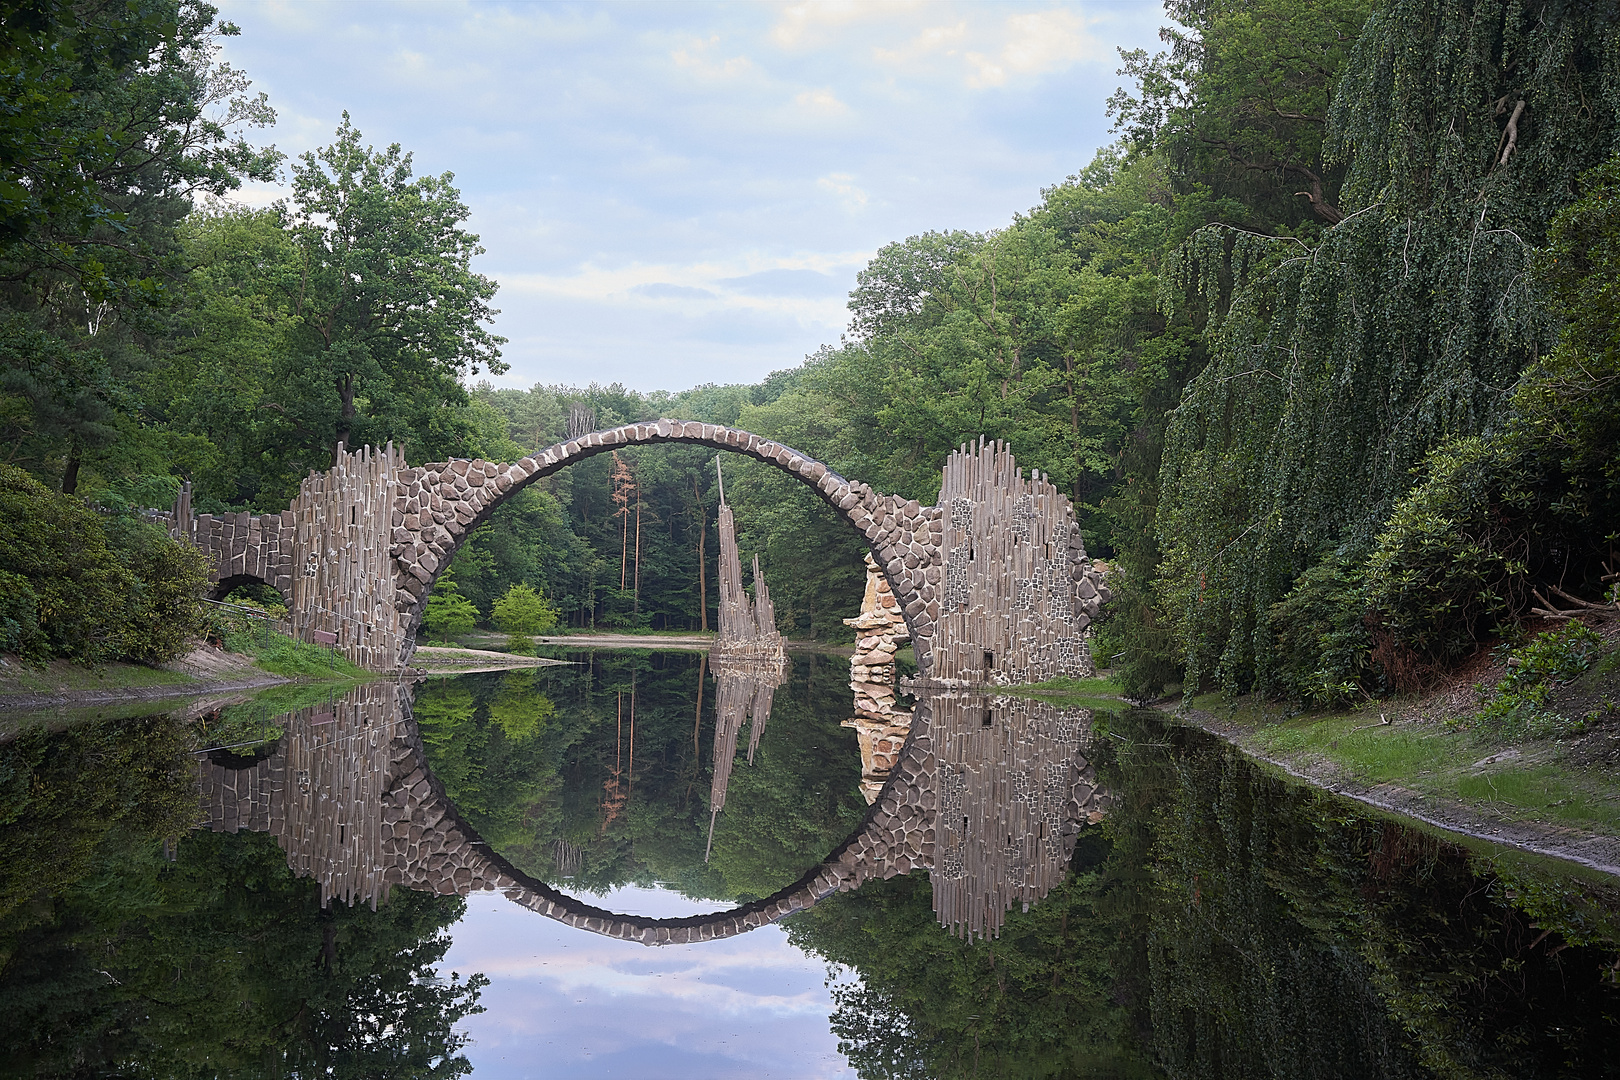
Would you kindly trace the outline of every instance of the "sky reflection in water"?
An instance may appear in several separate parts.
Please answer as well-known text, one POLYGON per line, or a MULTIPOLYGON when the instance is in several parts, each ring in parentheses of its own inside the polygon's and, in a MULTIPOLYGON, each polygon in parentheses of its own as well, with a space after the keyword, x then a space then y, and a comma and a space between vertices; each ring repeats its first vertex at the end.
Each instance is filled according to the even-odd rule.
MULTIPOLYGON (((784 932, 774 924, 729 940, 655 948, 581 932, 486 893, 469 896, 466 916, 452 928, 454 942, 442 969, 486 974, 491 980, 480 1001, 489 1010, 461 1022, 474 1041, 465 1049, 477 1077, 500 1080, 619 1076, 646 1078, 817 1078, 852 1077, 826 1021, 833 1007, 825 982, 826 965, 790 945, 784 932)), ((589 901, 609 909, 665 917, 729 907, 694 901, 662 889, 624 886, 589 901)))

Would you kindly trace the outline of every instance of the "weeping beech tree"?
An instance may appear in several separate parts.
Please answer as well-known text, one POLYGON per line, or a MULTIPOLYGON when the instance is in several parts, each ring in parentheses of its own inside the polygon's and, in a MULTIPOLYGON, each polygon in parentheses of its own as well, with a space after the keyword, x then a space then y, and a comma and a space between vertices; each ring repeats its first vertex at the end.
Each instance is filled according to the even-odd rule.
POLYGON ((1345 216, 1313 242, 1214 225, 1197 232, 1173 258, 1162 282, 1162 303, 1205 317, 1211 360, 1169 418, 1157 528, 1165 556, 1157 585, 1190 686, 1213 679, 1229 690, 1279 690, 1276 606, 1313 566, 1317 583, 1350 581, 1425 455, 1448 438, 1489 432, 1501 420, 1519 374, 1555 341, 1558 328, 1529 271, 1552 217, 1574 194, 1577 177, 1615 151, 1620 125, 1620 12, 1610 5, 1510 0, 1394 0, 1368 20, 1341 75, 1329 113, 1327 155, 1346 168, 1339 206, 1345 216))

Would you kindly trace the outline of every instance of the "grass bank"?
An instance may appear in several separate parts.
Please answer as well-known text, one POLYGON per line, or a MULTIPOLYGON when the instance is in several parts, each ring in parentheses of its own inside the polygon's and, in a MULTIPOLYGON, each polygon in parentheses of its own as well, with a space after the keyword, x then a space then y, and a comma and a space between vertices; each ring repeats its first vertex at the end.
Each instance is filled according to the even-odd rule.
POLYGON ((1426 795, 1477 807, 1506 818, 1575 826, 1620 837, 1620 791, 1612 773, 1620 750, 1620 733, 1607 726, 1572 737, 1505 743, 1437 716, 1412 715, 1407 702, 1386 702, 1343 713, 1305 713, 1291 717, 1248 698, 1232 704, 1214 694, 1193 699, 1185 717, 1217 729, 1256 755, 1285 763, 1295 772, 1317 779, 1351 781, 1368 786, 1394 784, 1426 795))
POLYGON ((34 665, 10 655, 0 655, 0 710, 15 712, 96 707, 100 716, 113 706, 175 699, 227 690, 259 688, 285 682, 346 685, 376 677, 326 649, 294 640, 264 627, 225 627, 220 634, 224 649, 202 643, 177 660, 158 666, 113 662, 90 667, 61 659, 34 665))
POLYGON ((1067 706, 1117 709, 1124 706, 1122 686, 1110 676, 1087 678, 1060 677, 1038 683, 1010 687, 1003 690, 998 688, 996 692, 1053 700, 1067 706))

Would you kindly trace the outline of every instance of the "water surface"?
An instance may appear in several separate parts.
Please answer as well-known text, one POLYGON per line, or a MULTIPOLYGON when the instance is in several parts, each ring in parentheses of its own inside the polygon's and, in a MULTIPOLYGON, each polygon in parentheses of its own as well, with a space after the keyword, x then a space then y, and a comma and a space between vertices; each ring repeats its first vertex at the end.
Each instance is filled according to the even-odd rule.
MULTIPOLYGON (((654 949, 577 929, 485 890, 465 896, 388 883, 365 859, 421 857, 420 882, 465 893, 449 857, 356 811, 392 805, 367 786, 426 758, 419 787, 449 798, 454 816, 522 879, 601 909, 668 919, 744 905, 811 872, 866 815, 845 667, 835 658, 799 656, 776 695, 749 764, 746 727, 736 734, 723 810, 712 816, 717 689, 700 656, 646 651, 572 653, 574 666, 443 679, 405 690, 398 715, 376 716, 342 701, 278 697, 189 720, 180 716, 15 725, 20 734, 0 745, 0 1047, 10 1075, 1593 1077, 1620 1073, 1620 890, 1612 879, 1479 844, 1465 848, 1252 766, 1227 745, 1150 714, 1004 703, 980 709, 994 730, 1014 714, 1076 743, 1109 795, 1097 823, 1069 816, 1072 859, 1044 896, 971 941, 942 929, 924 869, 835 894, 786 920, 727 939, 654 949), (198 776, 213 794, 198 824, 198 776)), ((996 809, 1038 805, 1016 768, 978 795, 985 821, 1037 820, 996 809)), ((1025 865, 1019 836, 980 837, 1004 876, 1025 865)))

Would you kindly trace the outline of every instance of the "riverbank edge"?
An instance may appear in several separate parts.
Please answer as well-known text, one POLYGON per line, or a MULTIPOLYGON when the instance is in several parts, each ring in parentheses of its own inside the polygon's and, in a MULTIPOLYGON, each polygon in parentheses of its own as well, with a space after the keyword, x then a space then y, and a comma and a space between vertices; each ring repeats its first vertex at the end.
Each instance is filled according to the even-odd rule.
POLYGON ((1553 823, 1536 817, 1508 817, 1480 804, 1433 794, 1397 783, 1364 784, 1337 773, 1335 765, 1305 755, 1276 755, 1261 748, 1253 737, 1253 730, 1245 725, 1190 706, 1164 701, 1152 705, 1175 721, 1219 737, 1254 761, 1277 770, 1290 778, 1382 812, 1411 820, 1450 835, 1483 841, 1573 863, 1610 876, 1620 877, 1620 837, 1553 823))
POLYGON ((89 709, 192 699, 259 691, 282 685, 328 683, 347 685, 362 681, 349 674, 327 679, 279 674, 261 667, 251 655, 227 652, 210 645, 200 645, 178 660, 158 667, 117 661, 90 670, 59 659, 37 668, 10 654, 0 655, 0 716, 13 716, 29 713, 89 709), (55 688, 13 690, 4 686, 22 679, 31 681, 54 681, 55 688), (92 678, 102 685, 92 686, 71 685, 92 678))

